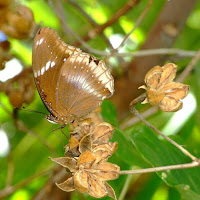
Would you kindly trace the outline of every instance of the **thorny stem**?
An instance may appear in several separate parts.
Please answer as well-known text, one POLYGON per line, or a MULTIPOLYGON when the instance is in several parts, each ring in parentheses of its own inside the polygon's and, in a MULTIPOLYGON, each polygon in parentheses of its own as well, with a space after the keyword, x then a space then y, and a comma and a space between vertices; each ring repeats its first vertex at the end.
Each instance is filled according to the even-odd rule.
POLYGON ((199 167, 200 165, 200 159, 198 159, 190 163, 182 164, 172 165, 168 166, 164 166, 152 168, 141 169, 137 170, 123 170, 119 172, 120 175, 131 174, 137 174, 146 173, 157 172, 167 170, 172 170, 179 169, 190 168, 199 167))
POLYGON ((160 135, 168 141, 175 146, 187 156, 191 158, 193 161, 197 161, 198 159, 190 153, 184 148, 180 145, 171 139, 167 136, 165 135, 160 131, 144 119, 135 108, 136 107, 131 107, 131 112, 137 116, 140 120, 154 131, 160 135))

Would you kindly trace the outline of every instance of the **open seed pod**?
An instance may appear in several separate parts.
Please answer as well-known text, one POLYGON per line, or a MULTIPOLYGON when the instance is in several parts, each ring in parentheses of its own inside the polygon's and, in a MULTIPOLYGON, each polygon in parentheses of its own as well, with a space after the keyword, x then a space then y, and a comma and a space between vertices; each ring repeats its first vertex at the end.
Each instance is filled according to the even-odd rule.
POLYGON ((145 85, 138 87, 146 90, 146 99, 141 103, 149 103, 152 105, 158 105, 161 110, 168 112, 174 112, 179 110, 182 108, 182 104, 181 100, 187 96, 189 90, 189 86, 184 84, 180 83, 173 82, 174 79, 176 75, 177 67, 176 65, 172 63, 168 63, 162 67, 158 66, 156 66, 149 71, 146 75, 145 77, 145 81, 146 85, 145 85))

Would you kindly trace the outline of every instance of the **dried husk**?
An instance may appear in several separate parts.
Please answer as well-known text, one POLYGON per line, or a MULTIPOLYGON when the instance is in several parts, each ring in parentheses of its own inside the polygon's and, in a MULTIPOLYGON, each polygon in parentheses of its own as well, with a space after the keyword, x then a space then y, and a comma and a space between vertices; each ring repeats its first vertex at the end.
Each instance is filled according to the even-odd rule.
POLYGON ((10 37, 12 37, 18 39, 23 39, 27 38, 32 37, 33 34, 36 27, 36 25, 34 21, 34 18, 32 10, 27 7, 22 5, 19 5, 13 9, 7 9, 4 16, 4 21, 3 18, 1 24, 0 28, 2 31, 3 32, 10 37))
POLYGON ((84 123, 72 133, 70 138, 69 143, 66 148, 66 153, 68 156, 70 151, 72 153, 69 155, 75 157, 69 157, 69 156, 57 158, 51 158, 51 160, 70 170, 72 173, 72 177, 71 177, 62 183, 56 185, 60 188, 65 191, 72 191, 75 189, 82 193, 86 192, 90 195, 97 198, 101 198, 108 195, 114 199, 116 199, 115 193, 112 187, 105 181, 113 180, 118 178, 120 169, 117 165, 110 163, 107 161, 117 149, 117 142, 112 143, 108 141, 112 135, 114 131, 111 125, 107 123, 101 123, 94 127, 91 123, 87 122, 88 123, 84 123), (76 157, 71 151, 75 149, 76 149, 76 157))
POLYGON ((149 103, 152 105, 158 105, 161 110, 168 112, 174 112, 179 110, 182 108, 182 104, 181 100, 186 97, 189 91, 189 86, 184 84, 173 82, 174 79, 176 75, 177 70, 177 66, 176 65, 172 63, 168 63, 162 67, 158 66, 156 66, 153 68, 146 74, 145 79, 146 87, 145 85, 138 87, 146 90, 146 94, 147 98, 141 103, 149 103))

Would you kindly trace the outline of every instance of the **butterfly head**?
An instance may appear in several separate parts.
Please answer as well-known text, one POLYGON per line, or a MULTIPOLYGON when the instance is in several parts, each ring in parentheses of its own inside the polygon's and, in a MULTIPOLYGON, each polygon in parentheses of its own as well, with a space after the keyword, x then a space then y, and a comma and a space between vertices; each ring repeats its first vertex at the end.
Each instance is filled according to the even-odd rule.
POLYGON ((58 118, 55 116, 51 114, 48 115, 44 118, 46 119, 51 123, 58 124, 59 122, 58 123, 58 118))
POLYGON ((50 123, 59 124, 65 124, 72 123, 76 120, 75 119, 74 115, 70 115, 65 118, 59 118, 51 114, 50 114, 45 117, 50 123))

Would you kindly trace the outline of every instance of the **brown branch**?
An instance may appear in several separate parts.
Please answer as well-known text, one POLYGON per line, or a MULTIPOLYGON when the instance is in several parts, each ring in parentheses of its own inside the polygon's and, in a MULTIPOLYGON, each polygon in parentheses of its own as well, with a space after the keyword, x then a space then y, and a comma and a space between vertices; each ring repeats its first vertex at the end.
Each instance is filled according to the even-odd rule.
MULTIPOLYGON (((124 15, 134 7, 132 6, 134 6, 138 3, 139 3, 140 0, 128 0, 130 1, 126 1, 128 2, 114 14, 112 16, 107 22, 101 25, 99 25, 92 30, 88 31, 90 32, 82 38, 83 41, 87 41, 94 38, 99 34, 103 32, 105 29, 106 28, 110 26, 116 22, 120 17, 124 15)), ((80 46, 80 43, 78 42, 74 45, 76 46, 80 46)))
MULTIPOLYGON (((138 18, 132 29, 124 38, 121 43, 116 49, 112 49, 109 53, 109 55, 103 60, 108 61, 110 57, 111 57, 113 53, 118 52, 118 51, 125 43, 129 37, 136 29, 144 18, 153 2, 153 0, 149 0, 145 8, 138 18)), ((122 68, 126 68, 127 64, 126 65, 123 61, 123 63, 120 63, 120 65, 122 68)))

